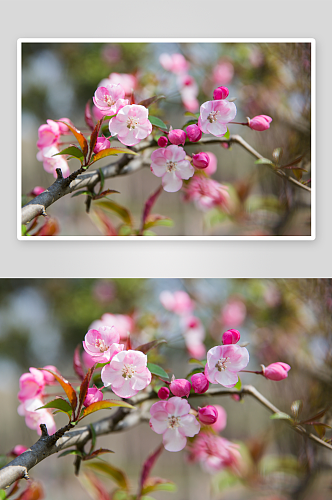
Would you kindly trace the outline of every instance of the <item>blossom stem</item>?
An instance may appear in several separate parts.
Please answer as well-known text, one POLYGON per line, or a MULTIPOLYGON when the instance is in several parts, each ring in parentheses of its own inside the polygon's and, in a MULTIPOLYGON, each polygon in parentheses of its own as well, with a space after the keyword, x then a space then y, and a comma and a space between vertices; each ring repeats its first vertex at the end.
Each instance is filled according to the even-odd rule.
POLYGON ((263 375, 263 371, 256 371, 244 370, 240 370, 240 372, 252 373, 257 374, 263 375))

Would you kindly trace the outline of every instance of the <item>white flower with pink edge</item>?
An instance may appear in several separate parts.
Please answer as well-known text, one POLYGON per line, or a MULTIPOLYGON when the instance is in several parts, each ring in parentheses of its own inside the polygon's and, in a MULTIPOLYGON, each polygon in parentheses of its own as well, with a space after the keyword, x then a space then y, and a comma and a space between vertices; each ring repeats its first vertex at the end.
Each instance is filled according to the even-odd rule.
POLYGON ((150 420, 150 426, 152 430, 158 434, 163 434, 163 442, 165 449, 172 452, 176 452, 182 450, 186 445, 187 441, 187 437, 192 437, 200 431, 200 425, 195 416, 189 413, 191 408, 188 402, 179 397, 173 397, 166 401, 160 401, 152 405, 150 412, 152 416, 150 420))
POLYGON ((170 192, 175 192, 180 190, 183 184, 182 179, 188 179, 193 176, 195 169, 186 158, 186 153, 182 147, 176 145, 172 145, 165 148, 155 150, 151 155, 151 166, 150 166, 152 173, 158 177, 162 177, 162 184, 165 191, 170 192))
POLYGON ((198 121, 198 125, 203 133, 209 133, 217 137, 220 137, 226 134, 227 128, 226 124, 234 119, 237 111, 234 103, 224 100, 215 100, 211 101, 208 101, 201 105, 200 110, 200 116, 198 121))
POLYGON ((50 435, 56 432, 56 427, 53 416, 47 409, 43 409, 37 410, 37 408, 41 408, 44 404, 40 398, 33 398, 26 400, 18 407, 18 411, 19 415, 24 416, 26 425, 31 429, 35 429, 40 436, 41 434, 40 424, 45 424, 50 435))
POLYGON ((110 385, 113 392, 120 397, 125 398, 129 398, 135 395, 141 390, 145 389, 150 384, 152 376, 147 367, 147 356, 140 351, 133 350, 121 351, 113 357, 110 363, 103 367, 101 374, 102 381, 106 387, 110 385))
POLYGON ((152 125, 148 119, 148 109, 141 105, 126 105, 120 109, 115 117, 110 120, 109 125, 109 129, 112 136, 117 135, 120 142, 128 146, 132 146, 137 144, 148 136, 152 131, 152 125))
POLYGON ((234 387, 238 381, 238 377, 237 373, 246 367, 249 362, 249 354, 247 349, 233 344, 228 345, 216 346, 209 350, 207 354, 207 362, 205 368, 205 375, 211 384, 219 384, 225 387, 234 387))
POLYGON ((103 363, 111 360, 115 354, 121 352, 124 348, 124 344, 119 344, 120 338, 119 333, 113 325, 112 327, 106 326, 102 326, 97 329, 90 329, 85 336, 85 340, 83 342, 83 347, 86 352, 95 359, 95 362, 103 363))

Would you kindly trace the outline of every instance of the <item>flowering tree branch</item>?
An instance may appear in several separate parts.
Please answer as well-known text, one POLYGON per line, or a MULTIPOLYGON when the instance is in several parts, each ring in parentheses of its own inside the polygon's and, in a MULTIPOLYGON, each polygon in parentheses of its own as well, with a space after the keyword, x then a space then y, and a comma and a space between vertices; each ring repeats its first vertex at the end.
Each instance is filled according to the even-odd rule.
MULTIPOLYGON (((78 447, 82 449, 87 442, 92 438, 91 428, 87 426, 75 429, 69 424, 52 435, 53 436, 49 436, 45 425, 41 425, 42 430, 42 434, 38 441, 27 450, 1 469, 0 472, 0 489, 8 487, 17 480, 22 478, 29 479, 28 471, 40 462, 49 456, 71 447, 78 447)), ((100 420, 92 424, 95 436, 99 436, 126 430, 142 422, 147 420, 147 407, 143 405, 139 410, 130 410, 126 408, 120 408, 111 416, 100 420)), ((204 393, 204 396, 222 396, 237 395, 241 398, 246 395, 253 397, 257 401, 275 415, 282 413, 279 409, 259 392, 254 386, 248 385, 244 385, 240 390, 229 388, 225 388, 211 389, 204 393)), ((293 429, 300 434, 313 441, 317 444, 326 448, 332 450, 332 445, 309 432, 302 425, 290 424, 291 420, 286 420, 293 429)), ((151 390, 149 392, 141 393, 131 398, 130 403, 134 405, 141 404, 148 401, 157 399, 156 393, 151 390)), ((202 394, 190 394, 191 398, 202 397, 202 394)))

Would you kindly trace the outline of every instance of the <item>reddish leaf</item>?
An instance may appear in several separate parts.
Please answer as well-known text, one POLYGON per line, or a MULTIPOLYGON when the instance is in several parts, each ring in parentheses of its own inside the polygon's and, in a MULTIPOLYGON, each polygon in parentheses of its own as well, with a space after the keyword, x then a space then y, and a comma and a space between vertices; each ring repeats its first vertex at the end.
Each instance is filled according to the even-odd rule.
POLYGON ((147 218, 150 213, 153 206, 156 201, 162 190, 162 184, 148 199, 145 204, 144 207, 142 219, 142 227, 144 227, 145 222, 147 218))
POLYGON ((300 425, 309 423, 315 420, 317 420, 321 418, 326 414, 327 410, 328 409, 324 409, 322 410, 313 416, 305 420, 300 421, 299 424, 300 425))
POLYGON ((156 461, 164 448, 164 444, 161 444, 154 453, 150 455, 144 463, 143 466, 141 474, 140 483, 140 491, 137 497, 138 500, 141 496, 143 488, 156 461))
POLYGON ((32 236, 53 236, 58 234, 60 229, 59 226, 58 222, 55 218, 47 217, 45 222, 42 227, 37 230, 32 236))
POLYGON ((87 141, 84 136, 76 127, 71 125, 66 122, 59 120, 55 120, 55 121, 63 123, 69 128, 76 138, 80 146, 85 157, 87 157, 86 156, 88 152, 88 145, 87 141))
POLYGON ((79 476, 79 479, 83 487, 91 497, 92 499, 97 500, 111 500, 111 497, 107 491, 104 485, 94 474, 85 472, 83 475, 79 476))
POLYGON ((303 159, 305 155, 304 154, 300 156, 295 159, 291 162, 287 164, 282 166, 281 168, 290 168, 292 166, 297 164, 298 163, 303 159))
POLYGON ((12 495, 16 493, 19 488, 20 479, 17 479, 13 485, 13 486, 10 490, 6 490, 7 495, 6 498, 8 498, 12 495))
POLYGON ((91 404, 87 407, 84 410, 82 415, 79 420, 80 420, 90 414, 103 409, 110 409, 114 407, 122 407, 131 409, 135 409, 136 408, 131 405, 121 400, 105 400, 97 402, 91 404))
POLYGON ((119 487, 124 490, 129 491, 129 486, 130 488, 129 482, 127 477, 123 471, 104 461, 89 462, 84 465, 85 467, 104 475, 116 482, 119 487))
POLYGON ((89 164, 93 151, 93 150, 96 144, 99 133, 103 120, 103 118, 97 122, 97 123, 92 133, 91 132, 90 143, 90 149, 88 158, 88 162, 89 164))
POLYGON ((130 335, 128 335, 126 343, 126 350, 132 350, 131 338, 130 335))
POLYGON ((147 108, 153 103, 157 101, 158 100, 163 99, 166 97, 162 95, 160 96, 154 96, 150 98, 141 101, 137 104, 140 105, 145 106, 147 108))
POLYGON ((91 108, 90 103, 91 105, 91 99, 89 99, 86 105, 85 110, 85 121, 88 127, 92 130, 94 129, 94 124, 93 119, 91 113, 91 108))
POLYGON ((94 370, 94 366, 92 366, 88 371, 85 376, 84 380, 82 382, 80 388, 79 401, 79 405, 77 413, 79 415, 89 387, 92 375, 94 370))
POLYGON ((85 375, 84 376, 84 371, 82 367, 80 355, 80 343, 76 348, 74 352, 73 363, 73 367, 75 372, 81 380, 83 380, 85 375))
POLYGON ((112 223, 103 211, 98 209, 94 208, 93 213, 91 216, 94 222, 104 236, 117 236, 117 231, 112 223))
POLYGON ((42 368, 44 369, 41 370, 50 372, 60 384, 64 390, 68 398, 70 403, 73 410, 74 415, 75 411, 77 404, 77 396, 76 392, 70 383, 60 374, 54 372, 48 369, 42 368))
POLYGON ((108 194, 112 194, 115 193, 120 194, 120 192, 116 190, 108 189, 94 196, 93 197, 94 200, 97 200, 102 198, 108 195, 108 194))
POLYGON ((28 485, 26 489, 19 496, 16 500, 40 500, 44 498, 45 498, 44 491, 42 485, 38 481, 32 480, 28 480, 28 485))
POLYGON ((110 453, 114 453, 112 450, 100 448, 101 449, 97 450, 90 454, 83 457, 83 461, 85 461, 93 459, 102 454, 110 453))
POLYGON ((151 350, 152 349, 163 343, 167 343, 167 341, 165 340, 156 340, 139 346, 134 350, 137 350, 142 352, 145 354, 151 350))

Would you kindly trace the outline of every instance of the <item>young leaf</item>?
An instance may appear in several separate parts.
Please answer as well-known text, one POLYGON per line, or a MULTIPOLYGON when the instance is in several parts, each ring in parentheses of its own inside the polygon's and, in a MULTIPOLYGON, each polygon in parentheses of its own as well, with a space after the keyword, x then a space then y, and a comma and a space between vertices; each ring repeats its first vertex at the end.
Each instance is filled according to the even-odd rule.
POLYGON ((115 193, 120 194, 120 192, 116 190, 108 189, 104 191, 99 193, 99 194, 93 196, 93 199, 96 200, 101 199, 105 197, 110 194, 114 194, 115 193))
POLYGON ((68 398, 72 409, 74 414, 77 404, 77 397, 76 393, 74 389, 68 381, 60 374, 54 372, 48 369, 42 368, 44 369, 41 370, 50 372, 60 384, 64 390, 68 398))
POLYGON ((80 387, 79 400, 79 404, 77 414, 79 415, 80 412, 88 390, 92 375, 94 370, 94 366, 92 366, 87 372, 82 382, 80 387))
POLYGON ((130 212, 124 207, 110 200, 101 200, 103 201, 98 201, 93 205, 96 205, 101 208, 108 211, 114 212, 122 219, 124 223, 130 226, 134 225, 133 224, 132 218, 130 212))
POLYGON ((278 412, 270 416, 270 419, 283 419, 293 421, 293 419, 287 414, 283 412, 278 412))
POLYGON ((90 191, 84 190, 80 190, 82 191, 79 191, 73 194, 71 197, 75 197, 81 195, 85 195, 93 197, 95 195, 90 191))
POLYGON ((139 346, 134 350, 137 350, 142 352, 145 354, 151 350, 152 349, 163 343, 167 343, 167 341, 165 340, 156 340, 139 346))
POLYGON ((84 371, 82 367, 80 355, 80 349, 81 345, 79 343, 76 348, 74 352, 73 363, 73 367, 75 372, 81 380, 83 380, 85 375, 84 376, 84 371))
POLYGON ((90 165, 103 158, 119 154, 130 154, 135 155, 139 154, 129 149, 123 148, 108 148, 103 150, 102 150, 95 154, 90 162, 90 165))
POLYGON ((234 387, 234 389, 239 390, 241 390, 242 385, 240 377, 238 377, 238 381, 234 387))
POLYGON ((85 158, 88 152, 88 144, 83 134, 75 127, 71 125, 66 122, 59 120, 55 120, 56 122, 60 122, 65 124, 74 135, 76 138, 81 148, 84 155, 85 158))
POLYGON ((90 141, 89 149, 89 154, 87 163, 89 163, 95 146, 96 144, 99 133, 103 120, 103 118, 98 121, 91 134, 90 141))
POLYGON ((73 145, 72 145, 57 153, 52 156, 63 155, 67 154, 79 159, 82 165, 84 161, 84 156, 80 148, 77 147, 73 145))
POLYGON ((227 127, 227 131, 223 137, 223 138, 228 139, 230 138, 230 132, 228 128, 227 127))
POLYGON ((70 450, 67 450, 63 452, 59 455, 58 454, 58 458, 69 455, 77 455, 82 457, 82 452, 78 450, 74 449, 70 450))
POLYGON ((198 364, 202 366, 203 367, 205 367, 207 361, 205 360, 199 360, 194 358, 190 358, 192 359, 189 359, 189 363, 194 364, 198 364))
POLYGON ((142 226, 144 226, 146 220, 153 206, 161 192, 163 188, 162 189, 162 185, 151 195, 150 196, 145 203, 143 212, 142 221, 142 226))
POLYGON ((164 448, 163 444, 161 444, 156 450, 156 451, 151 454, 144 463, 143 466, 141 474, 140 483, 140 492, 138 496, 142 495, 143 489, 152 469, 156 461, 160 455, 164 448))
POLYGON ((94 129, 94 124, 91 113, 91 109, 90 105, 91 103, 91 99, 89 99, 85 107, 85 121, 88 127, 92 130, 94 129))
POLYGON ((158 214, 154 214, 149 216, 144 226, 144 230, 150 229, 152 227, 159 226, 172 227, 173 225, 173 220, 167 217, 158 214))
POLYGON ((115 407, 120 407, 132 409, 136 408, 131 405, 121 400, 105 400, 97 402, 91 404, 83 410, 82 416, 81 416, 79 420, 97 411, 104 409, 111 409, 115 407))
POLYGON ((151 123, 151 124, 164 130, 167 131, 167 126, 160 118, 153 116, 152 117, 150 114, 148 118, 151 123))
POLYGON ((100 448, 92 453, 89 454, 84 456, 83 459, 83 461, 85 461, 93 459, 99 456, 100 455, 108 453, 114 453, 114 451, 107 449, 100 448))
POLYGON ((273 162, 268 159, 264 158, 261 158, 257 160, 256 159, 255 164, 265 164, 275 166, 273 162))
POLYGON ((48 408, 57 409, 64 413, 71 414, 72 410, 72 408, 70 404, 65 400, 61 398, 57 398, 47 403, 43 406, 37 409, 48 408))
POLYGON ((97 462, 93 462, 85 464, 85 466, 94 471, 102 474, 114 480, 119 487, 129 492, 129 484, 127 476, 119 469, 104 461, 99 461, 97 462))
POLYGON ((93 474, 85 472, 84 474, 79 474, 78 478, 83 488, 93 500, 112 500, 113 496, 109 494, 102 481, 93 474))
POLYGON ((137 104, 140 105, 145 106, 147 108, 153 103, 161 99, 165 99, 165 96, 161 95, 159 96, 154 96, 150 98, 141 101, 137 104))
POLYGON ((300 425, 309 423, 315 420, 317 420, 321 418, 326 414, 327 410, 327 408, 318 412, 318 413, 311 417, 305 420, 300 421, 299 423, 300 425))
POLYGON ((166 373, 164 369, 157 365, 152 363, 147 363, 147 367, 151 373, 161 378, 168 380, 169 378, 168 374, 166 373))
POLYGON ((186 111, 184 114, 184 116, 192 116, 198 119, 200 115, 200 113, 193 113, 189 111, 186 111))
POLYGON ((108 236, 117 236, 118 234, 116 229, 110 220, 105 213, 101 210, 94 208, 93 212, 91 214, 91 218, 103 235, 108 236))
POLYGON ((145 495, 148 493, 156 491, 166 491, 173 492, 177 490, 176 485, 172 482, 165 479, 159 478, 149 478, 146 483, 142 491, 142 494, 145 495))
POLYGON ((99 192, 101 192, 102 191, 104 186, 105 180, 104 174, 101 168, 99 168, 98 171, 99 171, 100 179, 100 188, 99 192))

